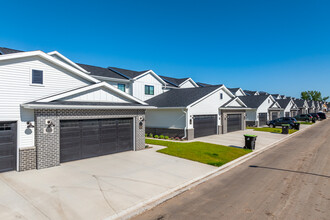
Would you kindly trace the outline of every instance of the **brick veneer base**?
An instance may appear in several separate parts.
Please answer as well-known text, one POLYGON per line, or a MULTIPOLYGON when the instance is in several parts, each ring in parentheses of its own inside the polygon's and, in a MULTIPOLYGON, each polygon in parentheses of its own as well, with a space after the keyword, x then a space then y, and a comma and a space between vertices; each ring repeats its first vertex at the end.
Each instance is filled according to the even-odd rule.
POLYGON ((29 170, 36 169, 36 147, 28 147, 26 148, 20 148, 19 151, 19 162, 20 160, 19 167, 19 171, 24 171, 29 170))

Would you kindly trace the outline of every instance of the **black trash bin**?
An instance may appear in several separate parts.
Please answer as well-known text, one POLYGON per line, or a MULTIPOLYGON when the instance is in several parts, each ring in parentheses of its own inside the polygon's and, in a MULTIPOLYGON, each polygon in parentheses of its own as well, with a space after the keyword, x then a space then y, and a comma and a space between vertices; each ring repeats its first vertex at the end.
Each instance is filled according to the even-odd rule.
POLYGON ((254 150, 255 148, 255 143, 257 136, 255 135, 246 135, 248 134, 244 135, 245 139, 245 144, 244 148, 254 150))
POLYGON ((294 126, 295 131, 296 130, 300 130, 300 123, 295 123, 294 126))
POLYGON ((289 129, 290 125, 288 124, 282 124, 282 134, 289 134, 289 129))

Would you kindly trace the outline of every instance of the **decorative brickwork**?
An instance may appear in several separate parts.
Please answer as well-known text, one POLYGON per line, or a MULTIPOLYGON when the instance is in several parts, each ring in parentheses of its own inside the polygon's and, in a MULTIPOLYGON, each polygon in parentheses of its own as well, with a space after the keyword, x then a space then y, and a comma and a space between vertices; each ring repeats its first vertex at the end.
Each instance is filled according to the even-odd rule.
POLYGON ((145 148, 145 121, 143 121, 143 125, 140 129, 139 122, 139 116, 145 117, 145 110, 112 110, 114 109, 106 110, 103 109, 99 110, 82 110, 84 109, 56 110, 40 109, 35 111, 36 146, 37 152, 37 168, 39 169, 56 166, 60 164, 60 120, 68 120, 91 119, 99 119, 120 118, 131 117, 135 119, 135 149, 140 150, 145 148), (54 125, 51 131, 45 133, 45 129, 48 127, 45 120, 50 120, 54 125))
POLYGON ((29 170, 36 169, 36 148, 34 147, 30 147, 26 148, 20 148, 19 151, 19 156, 20 162, 19 167, 19 171, 24 171, 29 170))

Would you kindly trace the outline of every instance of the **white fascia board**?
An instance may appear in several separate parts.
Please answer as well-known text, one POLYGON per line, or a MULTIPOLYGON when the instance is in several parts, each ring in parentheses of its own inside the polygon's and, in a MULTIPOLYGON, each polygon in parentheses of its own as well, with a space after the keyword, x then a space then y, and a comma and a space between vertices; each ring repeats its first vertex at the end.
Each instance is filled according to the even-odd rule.
POLYGON ((49 102, 64 98, 70 96, 83 92, 97 88, 104 87, 126 98, 139 103, 143 105, 147 105, 148 104, 124 92, 105 82, 100 82, 102 83, 99 83, 88 86, 72 91, 71 91, 57 95, 47 98, 39 100, 37 101, 40 102, 49 102))
POLYGON ((59 105, 35 104, 21 104, 22 107, 29 109, 156 109, 156 107, 152 106, 106 106, 80 105, 59 105))
POLYGON ((242 93, 245 97, 246 95, 246 94, 242 88, 239 88, 239 89, 242 93))
POLYGON ((229 107, 221 107, 218 109, 223 110, 251 110, 255 109, 256 110, 255 108, 243 107, 239 108, 229 107))
POLYGON ((223 88, 226 93, 233 98, 236 96, 224 85, 222 85, 221 88, 223 88))
POLYGON ((156 107, 156 109, 187 109, 187 107, 156 107))
POLYGON ((140 75, 133 78, 133 80, 136 80, 148 74, 149 73, 150 73, 162 83, 165 85, 166 85, 166 82, 154 72, 151 70, 149 70, 144 73, 140 75))
POLYGON ((189 81, 196 87, 200 87, 191 79, 193 78, 189 78, 183 82, 179 85, 177 86, 180 87, 185 83, 188 81, 189 81))
POLYGON ((232 101, 228 103, 225 107, 229 106, 231 103, 236 101, 240 104, 247 108, 247 107, 243 101, 238 98, 240 97, 235 97, 232 101))
POLYGON ((35 51, 25 52, 9 54, 0 56, 0 61, 15 59, 28 57, 37 56, 42 58, 50 62, 67 70, 87 80, 95 83, 99 83, 100 81, 81 71, 67 64, 62 62, 55 58, 39 50, 35 51))
POLYGON ((104 80, 116 82, 122 82, 129 83, 132 82, 128 79, 120 79, 108 77, 103 77, 101 76, 91 75, 95 78, 103 81, 104 80))
POLYGON ((232 98, 236 96, 234 95, 223 85, 221 86, 217 89, 211 92, 198 100, 187 106, 187 108, 192 106, 205 99, 211 95, 221 90, 222 89, 230 96, 231 96, 232 98))
POLYGON ((69 63, 73 66, 82 71, 82 72, 89 73, 91 73, 87 71, 80 66, 75 63, 63 55, 57 51, 53 51, 48 53, 47 54, 51 56, 54 55, 55 55, 59 57, 69 63))

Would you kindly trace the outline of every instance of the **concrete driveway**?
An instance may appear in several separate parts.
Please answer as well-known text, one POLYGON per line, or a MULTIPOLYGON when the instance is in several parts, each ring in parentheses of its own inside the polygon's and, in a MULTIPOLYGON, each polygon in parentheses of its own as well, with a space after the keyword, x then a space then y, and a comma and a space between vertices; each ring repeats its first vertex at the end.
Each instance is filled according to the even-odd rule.
MULTIPOLYGON (((255 131, 252 129, 245 129, 247 130, 242 130, 225 134, 208 136, 194 139, 194 141, 198 141, 216 144, 228 146, 237 147, 243 148, 245 144, 244 134, 256 135, 258 136, 256 142, 256 149, 260 149, 268 146, 286 137, 287 135, 283 134, 273 133, 269 132, 255 131)), ((305 129, 309 126, 314 126, 312 125, 303 125, 303 124, 300 126, 301 130, 305 129)))
POLYGON ((155 152, 161 147, 155 147, 150 149, 134 152, 127 152, 72 162, 64 163, 60 166, 41 170, 36 170, 21 172, 8 172, 0 174, 0 219, 81 219, 104 219, 154 197, 186 182, 202 175, 215 169, 216 167, 155 152))

